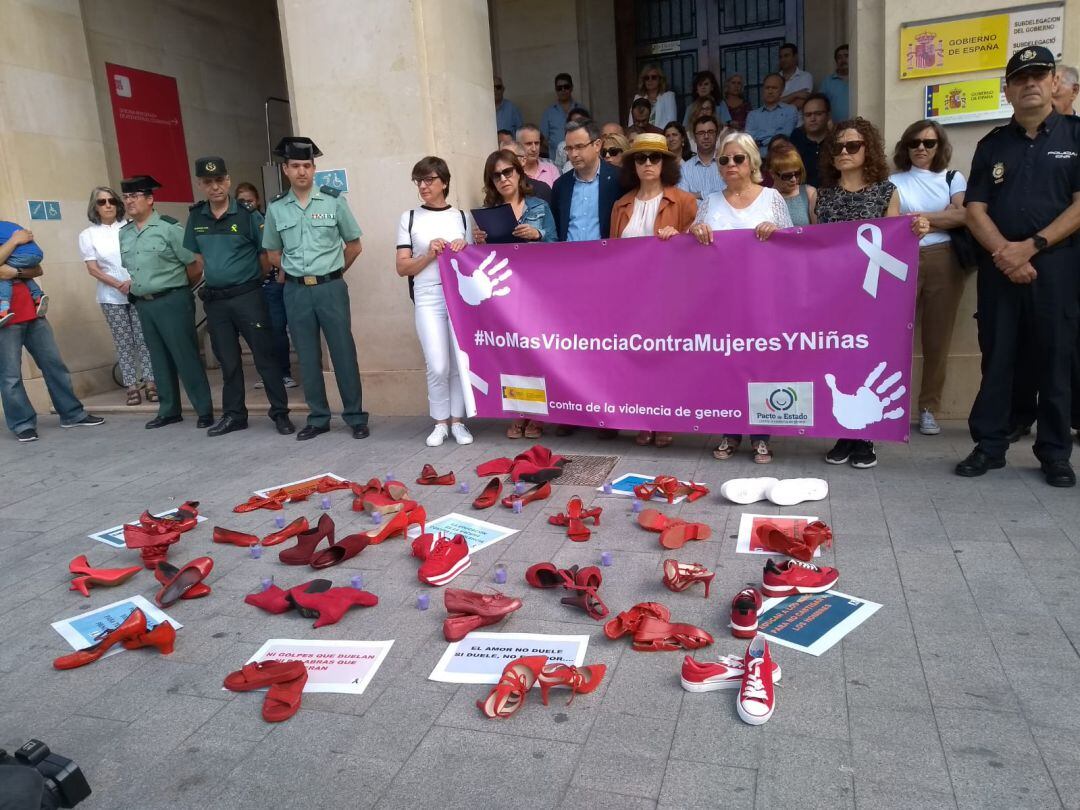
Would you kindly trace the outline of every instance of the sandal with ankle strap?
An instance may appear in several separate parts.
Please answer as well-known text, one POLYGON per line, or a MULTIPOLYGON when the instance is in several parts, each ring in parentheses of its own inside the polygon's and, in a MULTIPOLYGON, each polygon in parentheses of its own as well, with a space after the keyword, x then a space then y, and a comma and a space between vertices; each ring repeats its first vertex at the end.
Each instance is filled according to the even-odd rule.
POLYGON ((663 585, 673 592, 683 592, 693 585, 700 582, 704 584, 704 598, 708 598, 709 592, 715 573, 699 563, 684 564, 672 559, 666 559, 663 565, 663 585))
POLYGON ((670 623, 656 618, 645 617, 634 632, 633 641, 633 649, 640 651, 671 651, 679 649, 694 650, 713 644, 714 638, 705 630, 689 624, 670 623))
POLYGON ((521 708, 529 691, 535 683, 547 661, 547 656, 532 656, 517 659, 506 665, 498 683, 484 701, 477 700, 477 706, 487 717, 505 719, 510 717, 521 708))
POLYGON ((606 672, 607 668, 605 664, 590 665, 579 667, 558 663, 549 663, 540 670, 537 680, 540 686, 543 705, 548 706, 548 694, 551 689, 557 687, 565 687, 571 689, 571 695, 566 705, 571 705, 576 694, 587 694, 592 692, 598 687, 606 672))

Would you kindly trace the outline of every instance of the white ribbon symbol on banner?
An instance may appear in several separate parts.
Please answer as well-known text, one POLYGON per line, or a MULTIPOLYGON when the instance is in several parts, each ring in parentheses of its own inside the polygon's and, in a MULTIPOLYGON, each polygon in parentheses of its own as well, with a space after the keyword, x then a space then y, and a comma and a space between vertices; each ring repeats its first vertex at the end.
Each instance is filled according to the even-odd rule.
POLYGON ((878 226, 868 223, 858 228, 857 235, 857 244, 859 248, 869 259, 863 285, 863 289, 872 297, 877 298, 879 276, 881 269, 901 281, 906 281, 908 273, 908 265, 882 249, 882 233, 878 226))

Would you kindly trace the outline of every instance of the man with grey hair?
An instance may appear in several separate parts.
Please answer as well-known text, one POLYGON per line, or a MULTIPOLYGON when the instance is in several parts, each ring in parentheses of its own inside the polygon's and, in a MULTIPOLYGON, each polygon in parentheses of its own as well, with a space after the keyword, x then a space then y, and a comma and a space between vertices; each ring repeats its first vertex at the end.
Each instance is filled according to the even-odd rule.
POLYGON ((532 180, 538 180, 551 187, 560 174, 559 169, 551 162, 540 157, 541 147, 541 132, 539 127, 533 124, 526 123, 518 128, 516 134, 517 142, 523 147, 524 153, 523 165, 526 175, 532 180))
POLYGON ((1080 73, 1076 67, 1065 65, 1060 65, 1056 68, 1057 86, 1052 96, 1053 106, 1060 115, 1076 115, 1075 102, 1080 89, 1080 73))

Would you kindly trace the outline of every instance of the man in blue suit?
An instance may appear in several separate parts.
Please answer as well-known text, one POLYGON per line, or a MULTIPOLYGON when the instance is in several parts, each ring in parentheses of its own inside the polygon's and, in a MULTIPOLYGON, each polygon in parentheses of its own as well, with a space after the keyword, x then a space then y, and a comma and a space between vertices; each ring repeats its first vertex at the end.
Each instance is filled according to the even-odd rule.
POLYGON ((552 209, 557 226, 558 240, 573 242, 609 238, 611 213, 614 204, 622 194, 617 171, 600 158, 601 138, 599 127, 592 121, 571 122, 566 125, 565 148, 567 156, 573 168, 562 175, 555 181, 552 192, 552 209))

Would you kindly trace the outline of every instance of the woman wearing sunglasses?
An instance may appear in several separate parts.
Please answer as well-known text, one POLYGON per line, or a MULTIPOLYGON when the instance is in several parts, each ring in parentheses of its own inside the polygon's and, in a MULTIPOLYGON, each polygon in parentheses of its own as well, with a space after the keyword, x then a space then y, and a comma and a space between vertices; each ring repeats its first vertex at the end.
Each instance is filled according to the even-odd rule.
POLYGON ((781 195, 787 205, 792 225, 803 226, 815 223, 814 213, 817 197, 817 189, 806 184, 806 170, 801 157, 793 145, 787 148, 776 148, 771 142, 767 162, 769 172, 773 179, 773 186, 781 195))
POLYGON ((130 276, 121 263, 119 232, 124 220, 124 208, 119 194, 109 187, 96 187, 91 192, 87 213, 91 225, 79 234, 78 241, 81 256, 90 275, 97 280, 96 298, 106 318, 116 349, 123 384, 127 390, 127 406, 141 405, 140 379, 145 388, 147 402, 158 402, 158 397, 149 355, 144 339, 140 320, 128 298, 130 287, 130 276))
POLYGON ((601 158, 609 164, 617 168, 622 166, 624 153, 629 149, 629 142, 626 137, 617 133, 609 133, 602 136, 601 145, 601 158))
MULTIPOLYGON (((717 161, 721 175, 726 184, 724 190, 709 195, 690 231, 702 245, 712 245, 714 230, 753 229, 758 239, 765 242, 777 229, 793 227, 786 202, 776 190, 762 186, 761 161, 760 153, 753 137, 744 132, 731 132, 723 138, 719 147, 717 161)), ((755 462, 761 464, 770 463, 773 458, 767 434, 752 434, 750 438, 755 462)), ((719 460, 727 460, 735 454, 741 442, 742 434, 726 434, 712 454, 719 460)))
POLYGON ((451 435, 459 445, 472 444, 473 438, 464 423, 465 403, 437 258, 447 249, 456 252, 464 248, 468 239, 465 213, 447 203, 451 177, 446 161, 436 156, 426 156, 413 166, 411 178, 417 189, 421 205, 403 213, 399 222, 396 255, 396 270, 399 276, 409 278, 414 304, 414 319, 425 360, 430 415, 436 422, 426 441, 428 447, 438 447, 451 435))
MULTIPOLYGON (((509 204, 518 223, 508 238, 493 238, 478 227, 474 228, 472 234, 475 244, 517 242, 552 242, 556 240, 556 226, 549 204, 533 195, 533 189, 516 154, 508 150, 497 150, 488 156, 484 169, 484 207, 491 207, 509 204)), ((505 433, 511 439, 525 438, 536 439, 543 435, 543 422, 529 419, 515 419, 505 433)))
MULTIPOLYGON (((639 82, 635 99, 644 98, 648 100, 651 106, 650 117, 646 123, 659 128, 663 123, 677 118, 676 100, 674 92, 669 90, 667 80, 662 71, 654 64, 646 64, 639 75, 639 82)), ((633 125, 637 123, 631 113, 628 119, 628 125, 633 125)))
MULTIPOLYGON (((822 186, 818 191, 815 213, 819 223, 856 221, 901 215, 899 197, 896 187, 889 179, 882 138, 877 128, 862 117, 838 123, 825 137, 821 151, 821 168, 822 186)), ((826 455, 826 461, 831 464, 849 463, 856 468, 869 468, 877 465, 873 441, 841 438, 826 455)), ((911 217, 912 231, 922 238, 929 230, 929 222, 924 216, 917 214, 911 217)))
MULTIPOLYGON (((655 236, 664 241, 686 231, 693 222, 697 211, 697 201, 693 195, 676 187, 680 178, 679 159, 669 148, 663 134, 644 133, 635 138, 629 150, 625 151, 621 171, 622 186, 629 190, 612 207, 610 233, 612 238, 623 238, 655 236)), ((658 447, 666 447, 673 442, 673 434, 640 430, 635 442, 642 446, 654 443, 658 447)))
POLYGON ((935 435, 941 433, 934 414, 940 407, 949 349, 958 308, 964 289, 966 277, 952 245, 949 229, 960 227, 965 223, 964 200, 967 182, 961 172, 948 170, 952 149, 943 128, 937 122, 922 120, 909 125, 894 148, 893 162, 899 172, 889 178, 899 191, 900 212, 904 214, 922 214, 929 222, 931 231, 921 238, 916 309, 921 313, 921 343, 923 363, 918 405, 920 414, 919 429, 922 434, 935 435))

